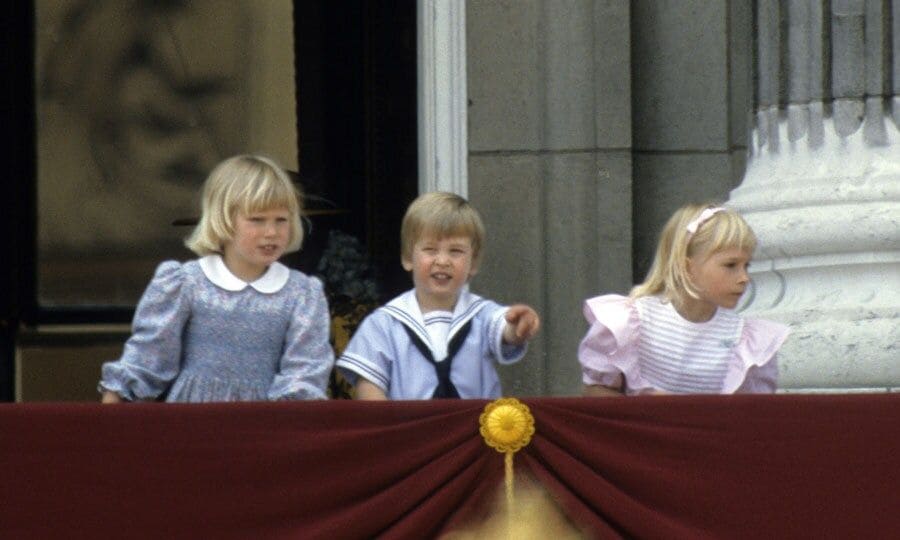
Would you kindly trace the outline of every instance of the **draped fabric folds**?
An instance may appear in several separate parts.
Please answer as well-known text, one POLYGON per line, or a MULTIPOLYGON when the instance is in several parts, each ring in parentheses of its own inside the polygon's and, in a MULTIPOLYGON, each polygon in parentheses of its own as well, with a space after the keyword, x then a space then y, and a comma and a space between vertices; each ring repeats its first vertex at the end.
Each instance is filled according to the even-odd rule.
MULTIPOLYGON (((94 538, 102 534, 128 537, 293 538, 430 538, 486 516, 503 484, 503 455, 486 446, 478 431, 483 399, 364 403, 347 401, 258 403, 97 405, 91 404, 0 404, 0 538, 94 538)), ((638 397, 621 399, 551 398, 523 399, 535 417, 536 431, 531 443, 515 455, 516 476, 530 476, 551 492, 570 519, 598 538, 637 538, 886 537, 900 529, 900 394, 843 396, 740 396, 638 397)))

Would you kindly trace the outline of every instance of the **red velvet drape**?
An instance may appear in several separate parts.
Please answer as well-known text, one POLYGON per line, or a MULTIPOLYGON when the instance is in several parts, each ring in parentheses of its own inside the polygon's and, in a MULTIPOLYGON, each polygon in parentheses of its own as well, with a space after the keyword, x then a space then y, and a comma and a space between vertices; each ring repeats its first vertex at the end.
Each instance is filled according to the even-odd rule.
MULTIPOLYGON (((0 538, 190 537, 195 538, 432 538, 467 521, 484 518, 503 479, 503 457, 482 443, 477 421, 487 401, 362 403, 349 401, 191 405, 145 404, 114 406, 59 404, 0 405, 0 538)), ((571 518, 601 538, 890 538, 900 530, 900 395, 857 396, 713 396, 606 399, 527 398, 538 428, 531 444, 516 455, 517 474, 535 477, 554 495, 571 518)))
POLYGON ((539 428, 520 463, 562 500, 570 515, 598 533, 599 537, 654 538, 897 538, 900 533, 900 395, 846 396, 757 396, 741 395, 602 400, 538 400, 529 402, 539 428))

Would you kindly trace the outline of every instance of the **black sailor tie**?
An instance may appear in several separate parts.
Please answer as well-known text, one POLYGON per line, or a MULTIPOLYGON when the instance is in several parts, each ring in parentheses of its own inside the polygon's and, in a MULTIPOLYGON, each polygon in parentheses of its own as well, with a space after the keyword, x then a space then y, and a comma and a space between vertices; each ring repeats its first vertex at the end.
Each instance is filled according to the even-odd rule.
POLYGON ((447 347, 447 357, 441 362, 436 362, 430 349, 415 332, 405 325, 402 325, 421 354, 434 366, 438 380, 438 384, 431 399, 451 398, 460 399, 459 393, 450 378, 450 373, 453 359, 460 349, 471 329, 471 319, 454 335, 447 347))

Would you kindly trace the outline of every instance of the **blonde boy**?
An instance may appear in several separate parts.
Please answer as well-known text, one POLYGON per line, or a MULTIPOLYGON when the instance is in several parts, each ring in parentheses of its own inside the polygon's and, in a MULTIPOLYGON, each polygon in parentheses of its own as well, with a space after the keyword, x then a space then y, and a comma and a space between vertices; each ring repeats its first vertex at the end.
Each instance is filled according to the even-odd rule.
POLYGON ((482 254, 484 228, 479 214, 464 198, 451 193, 435 192, 421 195, 408 208, 401 229, 401 263, 410 274, 415 288, 395 298, 365 318, 336 364, 356 388, 357 399, 492 398, 500 397, 500 383, 492 361, 506 364, 517 362, 524 356, 527 342, 539 329, 539 317, 531 307, 521 304, 504 307, 469 292, 468 281, 477 273, 482 254))

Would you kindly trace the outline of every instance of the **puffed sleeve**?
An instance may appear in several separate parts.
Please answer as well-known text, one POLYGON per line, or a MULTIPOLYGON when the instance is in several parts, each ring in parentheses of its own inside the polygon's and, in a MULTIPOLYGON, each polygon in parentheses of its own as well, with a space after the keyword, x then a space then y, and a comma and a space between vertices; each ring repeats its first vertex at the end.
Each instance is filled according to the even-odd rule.
POLYGON ((778 370, 777 353, 790 333, 788 326, 768 320, 745 318, 740 340, 736 346, 732 366, 726 378, 724 389, 725 393, 774 393, 777 389, 778 370))
POLYGON ((392 359, 395 355, 390 353, 392 342, 390 338, 391 317, 379 309, 367 316, 356 330, 347 346, 336 363, 341 372, 350 383, 355 385, 361 377, 377 386, 386 393, 389 394, 392 368, 392 359))
POLYGON ((587 333, 579 345, 578 356, 582 369, 582 382, 587 385, 613 386, 617 384, 620 375, 624 375, 626 384, 634 382, 637 378, 637 366, 638 358, 637 337, 640 323, 637 311, 629 298, 618 295, 605 295, 585 300, 583 312, 590 326, 587 333))
POLYGON ((334 361, 334 357, 329 338, 331 320, 327 302, 321 282, 315 278, 307 278, 306 291, 302 298, 296 303, 285 338, 284 351, 281 359, 279 372, 275 376, 267 394, 270 400, 303 399, 327 399, 326 391, 329 377, 334 361))
POLYGON ((189 287, 185 286, 186 276, 179 262, 168 261, 159 265, 149 285, 138 304, 134 316, 132 334, 125 344, 122 357, 117 361, 103 364, 99 391, 113 391, 128 401, 155 399, 166 390, 179 373, 181 365, 182 335, 184 327, 190 315, 189 287))

